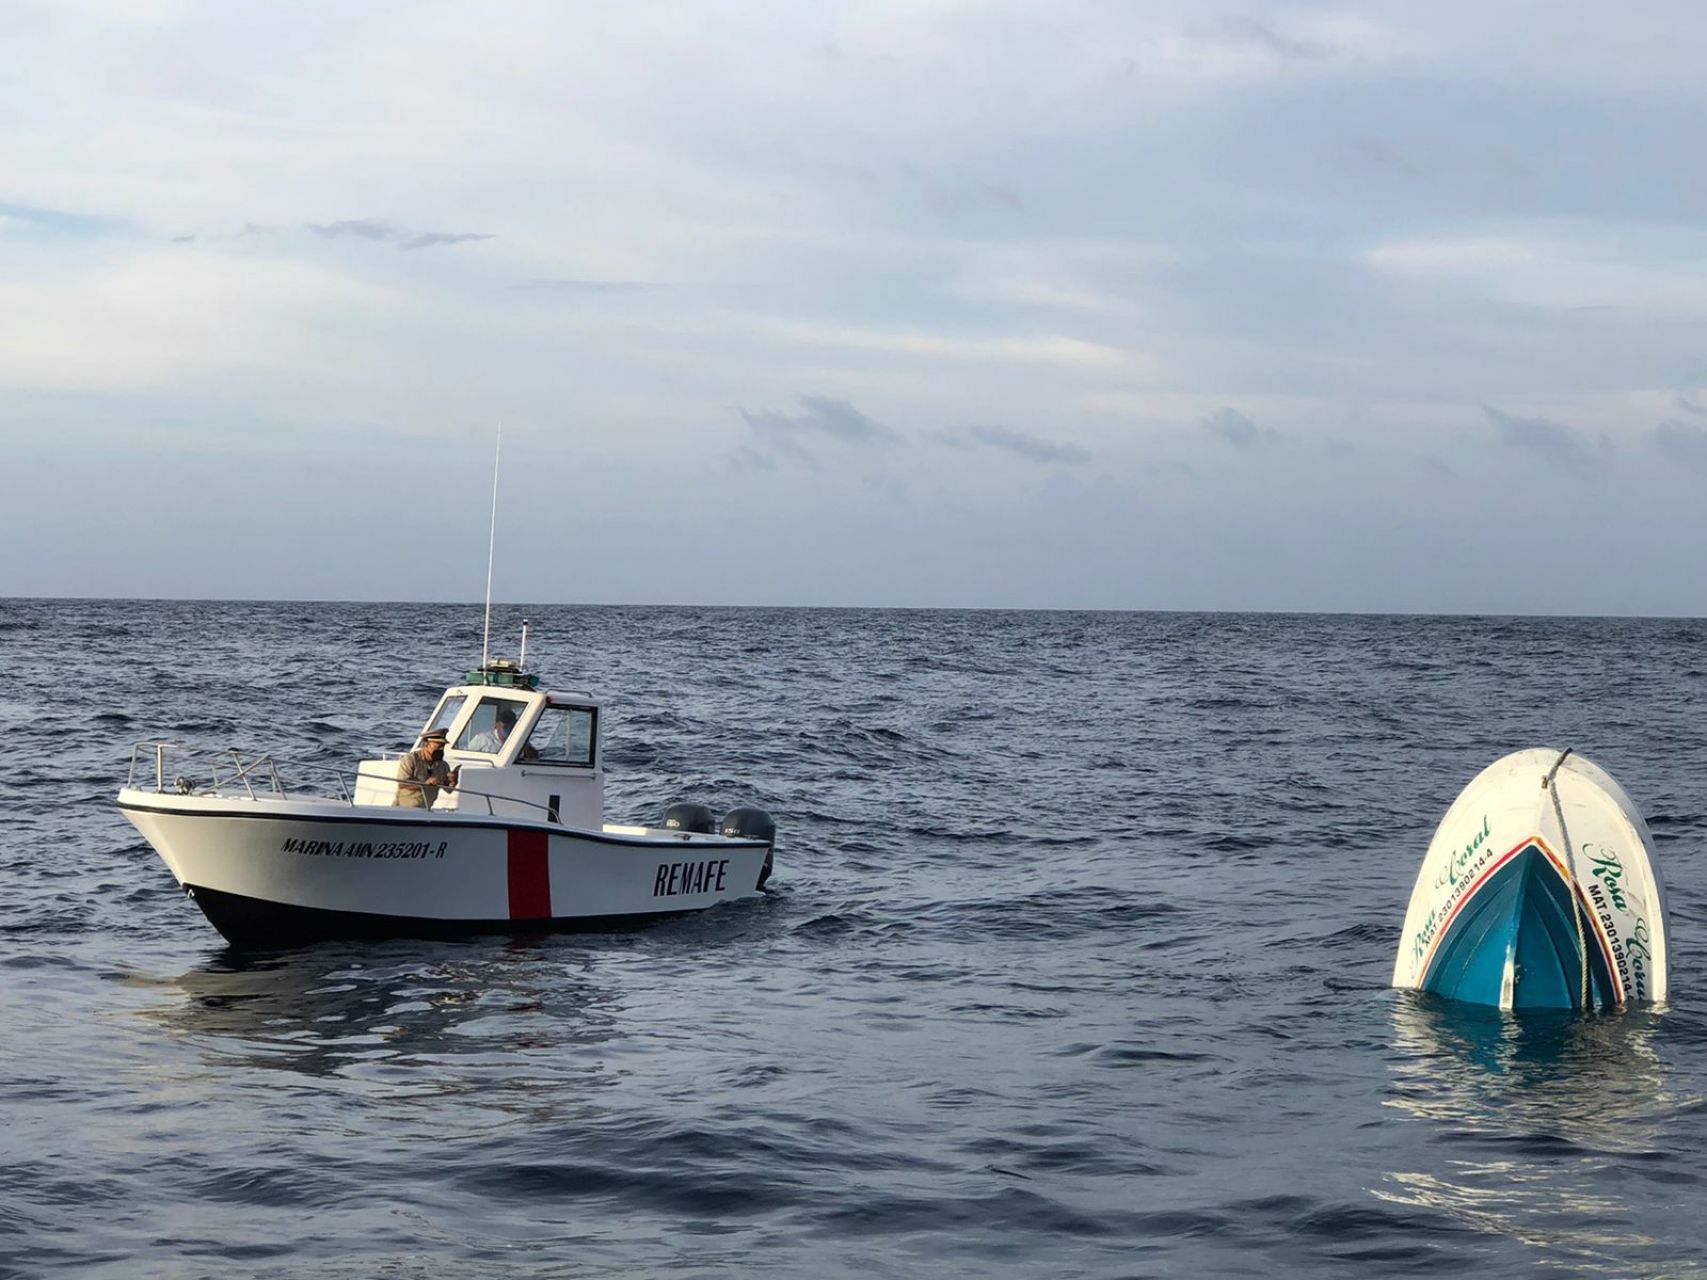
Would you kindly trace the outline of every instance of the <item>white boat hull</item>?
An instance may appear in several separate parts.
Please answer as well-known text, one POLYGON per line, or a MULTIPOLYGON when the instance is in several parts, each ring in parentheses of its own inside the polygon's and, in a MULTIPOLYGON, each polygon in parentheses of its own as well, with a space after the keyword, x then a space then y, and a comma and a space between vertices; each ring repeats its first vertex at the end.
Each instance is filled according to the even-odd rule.
POLYGON ((278 944, 332 937, 423 936, 478 932, 521 932, 609 926, 690 911, 757 895, 768 872, 769 844, 756 840, 631 828, 575 829, 544 821, 294 800, 240 799, 125 789, 118 804, 221 933, 235 944, 278 944))

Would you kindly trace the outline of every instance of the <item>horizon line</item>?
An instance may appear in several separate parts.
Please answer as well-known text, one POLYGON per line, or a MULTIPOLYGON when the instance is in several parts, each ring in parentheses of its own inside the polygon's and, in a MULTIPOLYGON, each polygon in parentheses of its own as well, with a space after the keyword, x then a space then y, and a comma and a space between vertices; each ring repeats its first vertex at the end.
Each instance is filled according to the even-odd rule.
MULTIPOLYGON (((1321 617, 1591 620, 1620 621, 1703 621, 1703 615, 1660 613, 1495 612, 1472 610, 1428 611, 1409 609, 1373 609, 1249 607, 1163 607, 1052 605, 999 605, 682 603, 670 602, 557 602, 539 601, 492 602, 494 607, 514 609, 668 609, 877 612, 929 612, 1153 614, 1185 616, 1232 616, 1321 617)), ((263 597, 58 595, 54 596, 0 596, 0 603, 226 604, 271 605, 349 605, 431 607, 484 609, 485 601, 263 597)))

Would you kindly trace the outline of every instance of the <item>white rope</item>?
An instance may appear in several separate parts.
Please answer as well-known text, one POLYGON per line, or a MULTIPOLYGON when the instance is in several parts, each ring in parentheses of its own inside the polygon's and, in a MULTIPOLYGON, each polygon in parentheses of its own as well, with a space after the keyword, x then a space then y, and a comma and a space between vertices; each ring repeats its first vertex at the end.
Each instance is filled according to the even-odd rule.
POLYGON ((1566 828, 1555 777, 1566 759, 1572 752, 1572 748, 1565 748, 1542 781, 1542 788, 1550 792, 1557 820, 1564 855, 1580 960, 1580 1007, 1586 1011, 1590 1008, 1589 960, 1576 879, 1574 850, 1566 828))

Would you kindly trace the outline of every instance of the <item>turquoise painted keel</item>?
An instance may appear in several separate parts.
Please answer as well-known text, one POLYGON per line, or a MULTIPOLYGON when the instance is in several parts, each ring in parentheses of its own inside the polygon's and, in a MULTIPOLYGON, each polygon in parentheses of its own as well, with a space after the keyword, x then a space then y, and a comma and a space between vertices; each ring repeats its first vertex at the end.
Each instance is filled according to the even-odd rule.
MULTIPOLYGON (((1421 988, 1449 998, 1501 1007, 1508 957, 1514 959, 1511 1008, 1573 1010, 1581 1004, 1581 955, 1568 884, 1537 844, 1532 842, 1499 867, 1456 914, 1423 978, 1421 988)), ((1582 925, 1589 956, 1590 1007, 1610 1007, 1616 1000, 1604 957, 1585 915, 1582 925)))

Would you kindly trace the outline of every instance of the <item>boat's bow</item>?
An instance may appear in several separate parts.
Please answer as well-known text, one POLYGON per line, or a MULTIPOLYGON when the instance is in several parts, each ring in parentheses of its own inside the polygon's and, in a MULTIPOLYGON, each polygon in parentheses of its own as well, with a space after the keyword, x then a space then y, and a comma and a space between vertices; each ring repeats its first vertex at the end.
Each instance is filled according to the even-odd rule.
POLYGON ((1666 998, 1666 903, 1646 824, 1622 788, 1591 761, 1552 749, 1532 749, 1507 756, 1479 774, 1453 804, 1436 833, 1412 892, 1393 977, 1394 985, 1507 1009, 1611 1007, 1666 998))

